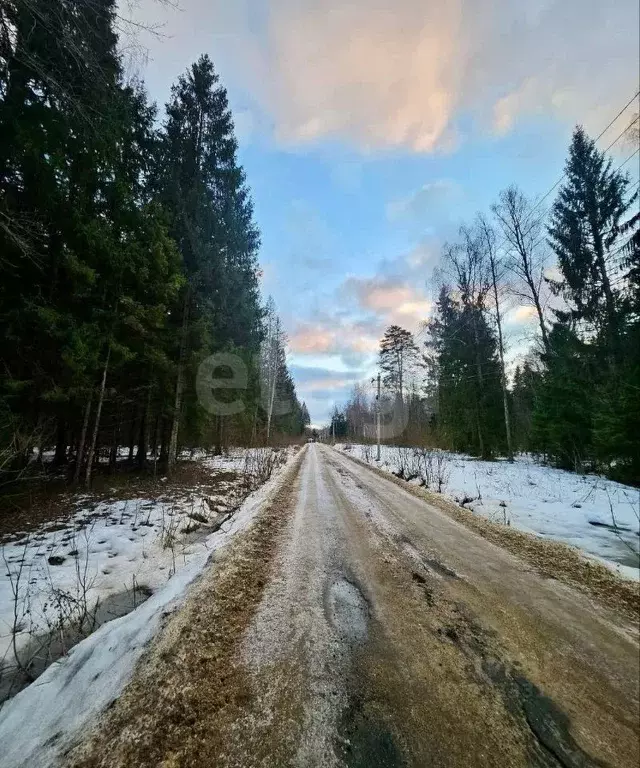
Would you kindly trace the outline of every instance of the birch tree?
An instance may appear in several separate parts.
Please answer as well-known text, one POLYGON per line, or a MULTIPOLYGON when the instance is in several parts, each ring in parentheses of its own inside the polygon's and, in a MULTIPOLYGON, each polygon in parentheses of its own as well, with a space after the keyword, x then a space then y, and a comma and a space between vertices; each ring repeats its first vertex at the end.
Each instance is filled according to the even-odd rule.
POLYGON ((260 368, 262 399, 267 419, 266 434, 267 442, 270 438, 272 421, 275 412, 276 398, 283 371, 286 371, 286 352, 285 348, 286 338, 279 319, 273 299, 269 297, 265 309, 265 333, 261 348, 260 363, 260 368))
POLYGON ((490 277, 492 286, 498 338, 498 349, 499 355, 505 429, 507 444, 507 453, 509 461, 513 461, 513 450, 507 384, 504 357, 504 341, 502 327, 502 318, 500 302, 500 286, 504 277, 504 265, 497 252, 495 230, 483 215, 479 215, 477 219, 477 225, 481 239, 484 243, 489 264, 490 277))
POLYGON ((544 271, 547 257, 544 221, 544 214, 536 208, 514 184, 500 193, 499 202, 491 207, 495 216, 505 241, 507 254, 506 266, 515 278, 512 288, 514 295, 535 308, 542 341, 545 351, 549 348, 548 332, 544 316, 542 295, 544 287, 544 271))

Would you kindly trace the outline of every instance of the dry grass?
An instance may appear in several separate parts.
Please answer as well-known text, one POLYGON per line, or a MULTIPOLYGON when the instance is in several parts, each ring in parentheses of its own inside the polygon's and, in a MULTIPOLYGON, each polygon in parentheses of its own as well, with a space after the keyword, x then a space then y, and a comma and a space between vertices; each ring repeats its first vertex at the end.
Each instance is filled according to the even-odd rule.
POLYGON ((0 542, 10 540, 18 533, 27 533, 37 530, 45 523, 59 523, 61 529, 67 527, 68 521, 77 511, 80 504, 89 508, 102 501, 124 500, 141 498, 162 499, 168 500, 193 491, 196 486, 203 495, 214 494, 220 482, 234 482, 238 473, 227 470, 211 470, 198 461, 180 461, 169 479, 159 475, 155 477, 149 471, 121 471, 111 475, 98 475, 90 491, 80 488, 73 490, 66 485, 55 485, 17 497, 0 497, 0 542))

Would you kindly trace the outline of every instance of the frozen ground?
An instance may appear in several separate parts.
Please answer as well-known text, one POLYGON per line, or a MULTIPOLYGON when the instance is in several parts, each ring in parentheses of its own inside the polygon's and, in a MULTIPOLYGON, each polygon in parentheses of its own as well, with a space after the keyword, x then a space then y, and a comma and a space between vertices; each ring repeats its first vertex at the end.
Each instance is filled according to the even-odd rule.
MULTIPOLYGON (((579 548, 587 556, 598 559, 627 578, 639 579, 640 517, 640 489, 614 482, 600 476, 576 474, 537 464, 530 457, 520 457, 512 464, 505 461, 488 462, 448 453, 444 467, 445 483, 442 494, 475 512, 497 522, 505 523, 540 536, 558 540, 579 548)), ((414 470, 410 449, 382 446, 380 468, 395 472, 408 462, 414 470)), ((375 447, 358 445, 336 445, 337 448, 375 465, 375 447)))
POLYGON ((24 686, 28 679, 20 667, 37 677, 56 657, 65 654, 78 639, 105 622, 129 612, 182 572, 191 572, 191 565, 203 563, 212 547, 209 535, 220 527, 241 503, 249 491, 260 483, 255 461, 248 461, 247 451, 235 450, 225 457, 194 456, 211 472, 211 482, 186 489, 161 491, 152 498, 113 499, 97 501, 88 494, 72 498, 73 512, 62 519, 54 519, 27 533, 14 532, 8 541, 0 542, 0 702, 24 686))
MULTIPOLYGON (((196 543, 186 544, 179 557, 174 574, 169 578, 173 560, 161 551, 162 517, 159 510, 150 513, 155 521, 156 541, 152 543, 151 534, 137 539, 138 562, 145 559, 142 554, 144 546, 157 567, 147 570, 148 579, 152 578, 151 571, 161 571, 161 586, 141 605, 127 615, 108 622, 73 648, 64 658, 48 667, 38 680, 5 703, 0 712, 0 764, 4 768, 46 767, 53 765, 91 718, 107 707, 121 692, 145 647, 157 631, 163 616, 177 606, 189 585, 205 567, 212 553, 226 545, 231 538, 250 523, 283 469, 284 463, 280 463, 271 479, 247 497, 223 527, 196 543)), ((117 546, 124 539, 111 530, 116 526, 132 528, 132 523, 107 522, 106 517, 100 527, 107 531, 112 545, 117 546)), ((136 572, 131 560, 124 557, 121 582, 136 572)), ((291 457, 294 451, 290 450, 280 455, 291 457)), ((113 557, 98 562, 111 564, 113 557)), ((106 583, 101 581, 100 590, 106 589, 106 583)), ((183 513, 188 517, 190 507, 186 507, 183 513)), ((211 466, 219 467, 217 458, 211 466)))

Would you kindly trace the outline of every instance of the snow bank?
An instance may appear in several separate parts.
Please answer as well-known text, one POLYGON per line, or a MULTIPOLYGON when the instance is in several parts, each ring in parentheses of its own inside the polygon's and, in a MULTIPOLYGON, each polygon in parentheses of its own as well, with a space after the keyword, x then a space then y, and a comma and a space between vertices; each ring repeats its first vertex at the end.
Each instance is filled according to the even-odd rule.
POLYGON ((218 518, 232 509, 242 498, 241 481, 239 477, 235 482, 216 480, 216 494, 204 496, 196 490, 178 499, 156 500, 142 498, 102 502, 89 507, 80 507, 72 517, 63 523, 56 521, 44 525, 36 532, 25 534, 2 546, 0 580, 0 660, 11 665, 11 645, 15 623, 18 630, 16 640, 19 649, 25 647, 34 635, 46 632, 57 626, 61 616, 78 610, 82 604, 90 613, 99 602, 104 604, 111 597, 141 585, 154 592, 176 572, 208 551, 203 535, 198 542, 196 531, 204 525, 215 523, 218 518), (13 599, 17 589, 18 600, 13 599))
MULTIPOLYGON (((512 464, 505 461, 489 462, 449 453, 447 465, 448 478, 443 495, 458 503, 467 498, 466 508, 497 522, 510 524, 521 530, 564 542, 580 549, 585 555, 599 560, 626 578, 639 579, 640 515, 640 490, 595 475, 580 475, 535 463, 530 457, 519 457, 512 464)), ((382 445, 380 468, 396 472, 401 463, 398 448, 382 445)), ((345 450, 363 461, 369 452, 369 461, 375 465, 375 447, 369 451, 362 445, 336 445, 337 450, 345 450)))
MULTIPOLYGON (((120 694, 145 647, 158 630, 162 617, 175 608, 182 599, 187 588, 205 567, 212 554, 224 547, 237 532, 246 528, 282 473, 282 466, 268 482, 247 498, 229 521, 219 530, 200 541, 189 545, 180 553, 181 563, 149 599, 130 613, 107 623, 77 645, 64 657, 50 666, 35 682, 5 703, 0 711, 0 765, 4 768, 48 767, 54 764, 57 756, 63 753, 74 740, 78 731, 120 694)), ((110 527, 105 520, 100 520, 99 536, 109 535, 100 546, 105 556, 100 562, 112 567, 114 559, 119 558, 125 572, 114 573, 111 583, 120 579, 121 587, 131 570, 126 568, 135 545, 125 546, 122 534, 104 532, 110 527), (115 546, 122 548, 115 557, 108 557, 115 546)), ((158 550, 153 557, 148 556, 144 562, 146 583, 161 580, 171 565, 158 550)), ((160 514, 157 504, 145 510, 152 518, 160 514)), ((102 580, 95 590, 106 590, 106 582, 102 580)), ((142 571, 136 570, 136 578, 141 583, 142 571)), ((144 541, 148 533, 138 539, 144 541)))

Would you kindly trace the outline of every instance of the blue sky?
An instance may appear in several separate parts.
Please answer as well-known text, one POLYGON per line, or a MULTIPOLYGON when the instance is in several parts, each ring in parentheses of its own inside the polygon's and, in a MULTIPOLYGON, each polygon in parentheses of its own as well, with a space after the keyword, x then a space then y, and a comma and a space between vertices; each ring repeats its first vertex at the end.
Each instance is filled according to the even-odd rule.
MULTIPOLYGON (((501 189, 515 182, 532 198, 545 192, 560 176, 571 131, 578 121, 596 136, 638 89, 638 6, 636 0, 619 0, 611 7, 594 0, 315 0, 226 0, 180 0, 178 5, 143 0, 132 12, 137 20, 157 26, 157 35, 139 33, 136 45, 126 47, 130 69, 144 76, 154 100, 165 102, 172 82, 202 51, 210 54, 228 91, 262 240, 263 293, 273 295, 289 337, 289 360, 301 399, 306 401, 315 425, 325 421, 335 402, 343 402, 353 384, 374 372, 377 341, 391 321, 417 332, 430 312, 441 245, 478 211, 488 211, 501 189)), ((512 355, 524 346, 532 328, 521 308, 512 306, 508 333, 512 355)), ((601 140, 602 149, 632 120, 639 106, 633 103, 601 140)), ((619 142, 616 159, 623 160, 634 148, 619 142)), ((637 161, 626 166, 637 177, 637 161)))

